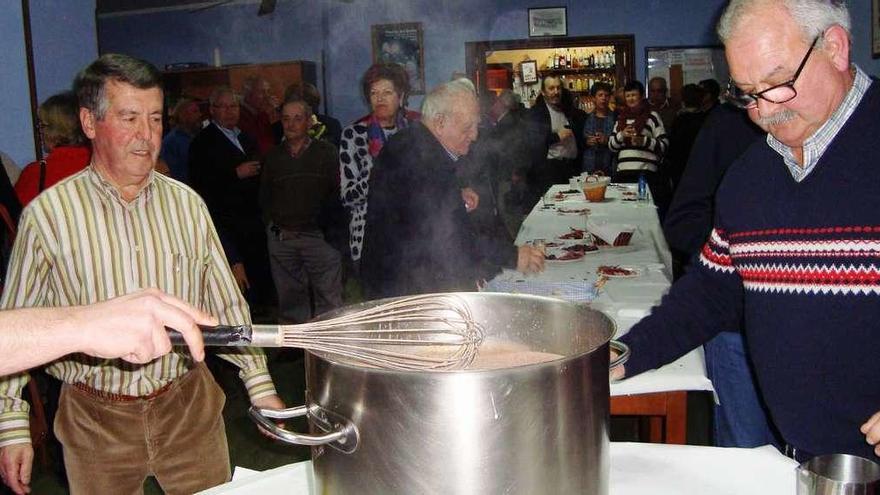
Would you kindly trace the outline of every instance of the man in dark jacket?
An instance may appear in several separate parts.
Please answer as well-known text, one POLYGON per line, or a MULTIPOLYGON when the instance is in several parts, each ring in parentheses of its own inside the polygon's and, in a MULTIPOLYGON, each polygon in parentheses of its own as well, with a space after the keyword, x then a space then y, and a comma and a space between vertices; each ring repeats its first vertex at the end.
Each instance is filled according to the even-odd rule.
POLYGON ((528 142, 530 148, 531 168, 529 174, 529 180, 535 202, 552 184, 567 183, 570 177, 580 174, 584 142, 578 137, 583 135, 583 130, 586 114, 576 107, 573 96, 563 87, 561 78, 554 76, 547 76, 542 81, 542 91, 535 104, 529 111, 526 118, 527 122, 528 142))
POLYGON ((361 267, 365 293, 370 298, 460 290, 476 290, 478 281, 496 273, 502 265, 515 266, 522 271, 537 271, 543 268, 543 252, 529 246, 517 248, 511 245, 503 260, 488 259, 481 253, 477 235, 467 215, 456 173, 456 162, 469 151, 470 145, 476 138, 479 119, 478 105, 471 81, 459 79, 440 86, 426 96, 422 109, 422 123, 414 124, 395 135, 386 145, 379 157, 370 180, 370 206, 368 210, 361 267))
MULTIPOLYGON (((270 303, 273 292, 267 259, 266 242, 258 201, 260 164, 256 159, 256 145, 252 138, 237 127, 240 114, 238 98, 229 87, 219 87, 213 91, 210 97, 211 123, 196 135, 191 145, 189 155, 190 184, 203 198, 219 231, 225 232, 224 250, 237 252, 241 256, 250 288, 245 295, 250 303, 257 306, 270 303)), ((236 274, 241 286, 241 274, 236 274)))
POLYGON ((285 140, 270 151, 265 158, 261 180, 260 199, 264 220, 268 227, 268 246, 272 275, 277 291, 281 316, 294 323, 301 323, 311 320, 309 286, 314 290, 316 315, 342 305, 342 265, 340 252, 328 243, 322 231, 321 215, 331 202, 342 208, 339 193, 337 152, 334 146, 328 142, 311 138, 308 133, 313 113, 311 107, 302 99, 291 97, 282 104, 281 120, 284 130, 285 140))

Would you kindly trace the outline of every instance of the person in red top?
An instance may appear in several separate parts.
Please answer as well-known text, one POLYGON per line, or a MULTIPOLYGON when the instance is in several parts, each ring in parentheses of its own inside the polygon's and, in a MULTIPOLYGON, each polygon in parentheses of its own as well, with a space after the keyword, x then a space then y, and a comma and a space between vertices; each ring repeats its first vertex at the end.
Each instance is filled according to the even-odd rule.
POLYGON ((262 159, 275 145, 275 136, 272 126, 273 122, 278 120, 277 116, 278 98, 271 94, 270 84, 260 76, 250 76, 244 80, 242 87, 243 97, 240 108, 240 115, 238 126, 241 130, 251 136, 256 142, 258 155, 262 159))
POLYGON ((48 154, 44 160, 30 163, 23 170, 15 186, 15 191, 23 208, 47 188, 85 168, 90 163, 91 153, 80 127, 78 115, 78 103, 75 95, 69 91, 50 96, 38 109, 39 126, 44 149, 48 154))

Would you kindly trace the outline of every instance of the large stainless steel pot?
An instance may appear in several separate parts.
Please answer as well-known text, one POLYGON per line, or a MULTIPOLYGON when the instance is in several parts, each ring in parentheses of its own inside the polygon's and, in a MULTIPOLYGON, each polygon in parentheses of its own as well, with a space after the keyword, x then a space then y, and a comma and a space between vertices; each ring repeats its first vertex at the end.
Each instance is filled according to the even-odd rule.
MULTIPOLYGON (((530 345, 532 350, 562 354, 565 359, 533 365, 482 371, 411 372, 381 370, 342 362, 331 356, 306 353, 307 404, 280 414, 252 409, 252 417, 282 440, 312 447, 312 459, 320 494, 607 494, 609 473, 609 341, 614 332, 613 322, 601 312, 552 298, 523 295, 487 293, 462 293, 489 338, 501 338, 530 345), (278 429, 270 419, 306 415, 313 434, 300 434, 278 429)), ((331 317, 381 303, 376 301, 339 310, 324 316, 331 317)))

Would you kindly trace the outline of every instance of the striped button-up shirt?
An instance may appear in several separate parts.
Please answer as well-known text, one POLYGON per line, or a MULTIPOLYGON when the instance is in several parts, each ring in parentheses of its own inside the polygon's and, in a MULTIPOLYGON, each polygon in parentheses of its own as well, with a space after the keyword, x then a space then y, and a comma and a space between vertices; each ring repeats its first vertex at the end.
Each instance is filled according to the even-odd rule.
MULTIPOLYGON (((8 271, 8 278, 0 303, 2 309, 44 306, 52 307, 90 304, 153 286, 219 317, 221 323, 250 324, 249 310, 235 283, 206 207, 200 197, 185 185, 155 173, 133 201, 125 202, 114 187, 90 167, 43 193, 26 208, 22 216, 8 271)), ((136 396, 148 395, 187 372, 193 361, 184 348, 145 364, 135 364, 116 359, 95 358, 81 354, 69 355, 50 364, 46 371, 67 383, 81 383, 100 391, 136 396)), ((23 373, 5 377, 0 383, 0 446, 29 442, 28 405, 19 397, 29 377, 23 373)), ((219 356, 237 365, 252 401, 275 393, 264 355, 259 349, 235 348, 219 356)))
POLYGON ((791 148, 784 144, 768 133, 767 142, 773 149, 783 157, 785 164, 796 182, 800 182, 810 174, 827 148, 861 101, 871 83, 871 79, 857 66, 853 65, 855 75, 853 84, 842 102, 825 123, 812 135, 803 142, 803 164, 798 163, 791 148))

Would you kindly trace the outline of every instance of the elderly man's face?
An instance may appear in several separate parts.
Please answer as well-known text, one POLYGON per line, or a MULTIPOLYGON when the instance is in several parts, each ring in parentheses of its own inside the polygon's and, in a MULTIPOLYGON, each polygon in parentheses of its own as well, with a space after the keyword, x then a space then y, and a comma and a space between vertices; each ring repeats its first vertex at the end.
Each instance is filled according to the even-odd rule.
POLYGON ((128 84, 110 80, 106 84, 104 92, 108 107, 103 119, 99 120, 88 109, 81 109, 80 116, 84 131, 87 137, 92 140, 93 154, 96 165, 110 173, 113 179, 120 183, 128 184, 146 179, 155 164, 161 147, 163 96, 162 90, 158 88, 140 89, 128 84))
POLYGON ((255 81, 249 92, 246 96, 248 104, 260 109, 267 105, 271 96, 271 87, 267 80, 259 80, 255 81))
POLYGON ((559 107, 561 103, 562 92, 562 88, 560 79, 553 77, 548 77, 544 82, 542 93, 546 102, 554 107, 559 107))
POLYGON ((224 93, 217 98, 215 102, 211 104, 210 112, 213 119, 217 121, 221 126, 228 129, 232 129, 237 126, 240 116, 240 107, 238 102, 232 93, 224 93))
POLYGON ((469 150, 470 144, 476 140, 478 133, 478 127, 480 119, 479 112, 479 106, 476 98, 463 96, 456 99, 452 113, 444 117, 442 121, 435 129, 435 136, 447 149, 460 156, 466 155, 469 150))
POLYGON ((311 115, 301 103, 293 102, 283 105, 281 120, 285 138, 291 142, 299 141, 307 137, 311 122, 311 115))
POLYGON ((191 133, 197 132, 201 125, 201 118, 202 120, 201 111, 197 103, 191 102, 184 107, 180 112, 178 116, 179 121, 178 124, 183 128, 187 130, 191 133))
POLYGON ((667 89, 666 84, 658 80, 654 80, 649 83, 648 93, 649 91, 649 100, 652 105, 657 106, 662 104, 666 101, 667 95, 667 89))
MULTIPOLYGON (((726 54, 732 78, 741 89, 751 94, 791 80, 813 41, 803 39, 803 35, 787 12, 778 7, 767 7, 742 20, 726 44, 726 54)), ((757 105, 748 110, 750 118, 762 128, 789 147, 798 148, 825 122, 837 107, 848 89, 848 85, 840 76, 841 71, 848 71, 848 57, 837 56, 834 62, 828 51, 817 45, 804 66, 795 84, 797 96, 788 102, 775 104, 759 98, 757 105)))

